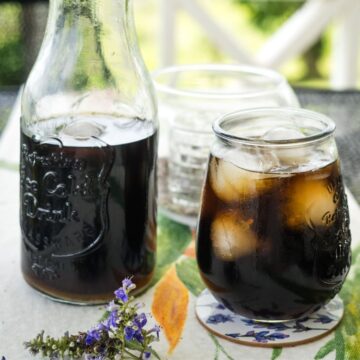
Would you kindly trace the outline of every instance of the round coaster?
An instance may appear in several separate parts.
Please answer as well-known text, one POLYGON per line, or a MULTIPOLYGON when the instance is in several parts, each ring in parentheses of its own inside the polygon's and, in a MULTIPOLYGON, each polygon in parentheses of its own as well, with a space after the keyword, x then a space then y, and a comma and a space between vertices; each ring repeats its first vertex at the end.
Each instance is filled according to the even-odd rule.
POLYGON ((271 323, 258 322, 235 314, 226 308, 215 299, 207 288, 198 296, 196 304, 196 314, 201 324, 206 327, 209 331, 221 337, 231 341, 246 345, 265 347, 275 347, 292 346, 307 343, 315 340, 326 335, 334 329, 340 322, 343 316, 344 310, 344 306, 342 301, 338 295, 326 305, 317 311, 303 318, 297 320, 291 321, 271 323))

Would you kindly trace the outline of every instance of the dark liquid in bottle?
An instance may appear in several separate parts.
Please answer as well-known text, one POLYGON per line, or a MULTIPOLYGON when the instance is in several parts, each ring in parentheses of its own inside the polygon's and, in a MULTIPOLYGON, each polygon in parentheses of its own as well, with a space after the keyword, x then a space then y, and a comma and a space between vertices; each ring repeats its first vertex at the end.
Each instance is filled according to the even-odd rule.
POLYGON ((350 267, 350 236, 347 204, 337 161, 314 171, 282 175, 251 172, 239 168, 224 160, 211 156, 209 169, 204 190, 197 244, 197 258, 203 280, 215 297, 231 310, 249 318, 260 320, 287 320, 297 318, 316 309, 330 300, 339 292, 350 267))
POLYGON ((101 303, 113 297, 113 291, 119 287, 123 278, 131 275, 139 291, 151 281, 155 263, 156 239, 156 170, 157 134, 154 130, 146 129, 141 120, 128 120, 123 125, 119 119, 118 124, 125 127, 127 139, 123 139, 123 131, 117 131, 115 119, 113 124, 105 131, 105 136, 97 136, 99 132, 86 122, 68 129, 55 138, 46 137, 40 141, 23 133, 21 135, 21 217, 22 239, 22 271, 27 282, 44 293, 61 300, 84 303, 101 303), (110 144, 119 140, 119 145, 109 145, 106 141, 106 137, 111 138, 110 144), (74 137, 69 136, 73 130, 74 137))

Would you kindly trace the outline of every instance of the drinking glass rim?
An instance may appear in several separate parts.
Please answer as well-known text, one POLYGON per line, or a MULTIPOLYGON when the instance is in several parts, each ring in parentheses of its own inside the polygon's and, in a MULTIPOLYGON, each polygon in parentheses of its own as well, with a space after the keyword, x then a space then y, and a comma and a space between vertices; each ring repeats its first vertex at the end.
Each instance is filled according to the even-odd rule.
POLYGON ((274 93, 278 88, 284 84, 288 84, 286 78, 277 72, 267 68, 248 65, 224 64, 192 64, 188 65, 176 65, 163 68, 157 70, 152 73, 152 77, 156 90, 163 93, 180 96, 197 98, 230 99, 246 99, 264 96, 274 93), (217 73, 236 72, 245 75, 257 75, 268 79, 274 82, 274 88, 263 90, 248 91, 240 93, 241 92, 212 92, 189 90, 183 90, 167 85, 161 84, 156 80, 160 75, 169 74, 183 73, 185 72, 210 72, 217 73))
POLYGON ((332 119, 325 115, 311 110, 301 108, 289 107, 280 107, 276 108, 272 107, 265 107, 261 108, 254 108, 235 111, 224 115, 213 122, 213 131, 215 135, 225 140, 239 143, 245 145, 264 147, 269 147, 288 146, 293 147, 299 145, 303 145, 325 139, 333 135, 336 128, 336 125, 332 119), (320 122, 326 126, 318 132, 312 135, 292 139, 276 140, 269 140, 250 137, 243 137, 232 134, 222 127, 223 123, 228 121, 245 119, 258 118, 264 117, 269 115, 294 116, 311 119, 320 122))

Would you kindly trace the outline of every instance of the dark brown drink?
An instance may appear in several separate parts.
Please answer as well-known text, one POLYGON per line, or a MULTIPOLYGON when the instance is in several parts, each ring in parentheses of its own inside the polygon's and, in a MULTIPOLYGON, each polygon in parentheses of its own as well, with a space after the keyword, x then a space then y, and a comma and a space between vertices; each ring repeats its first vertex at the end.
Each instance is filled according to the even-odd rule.
POLYGON ((113 291, 119 287, 124 276, 132 276, 140 291, 150 282, 155 264, 156 238, 156 164, 157 132, 146 127, 146 123, 140 120, 107 120, 95 125, 86 120, 63 128, 57 137, 46 137, 41 141, 22 133, 21 138, 21 217, 22 239, 22 270, 26 281, 32 286, 46 294, 65 301, 85 303, 101 303, 113 297, 113 291), (126 128, 124 139, 124 131, 117 131, 118 127, 126 128))
POLYGON ((211 155, 205 184, 197 240, 197 258, 202 277, 205 283, 218 300, 231 310, 249 318, 260 320, 285 320, 297 318, 316 309, 334 297, 339 291, 350 267, 350 238, 348 211, 338 162, 327 163, 320 168, 304 171, 281 173, 259 173, 245 170, 229 162, 211 155))

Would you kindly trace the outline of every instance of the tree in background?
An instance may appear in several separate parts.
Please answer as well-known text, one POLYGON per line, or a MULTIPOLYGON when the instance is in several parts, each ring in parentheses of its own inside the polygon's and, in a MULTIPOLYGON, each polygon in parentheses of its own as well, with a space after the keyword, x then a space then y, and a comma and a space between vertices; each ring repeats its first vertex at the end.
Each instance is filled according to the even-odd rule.
MULTIPOLYGON (((273 32, 280 26, 305 3, 305 0, 234 0, 235 2, 249 10, 251 15, 251 20, 256 27, 261 31, 268 34, 268 33, 273 32)), ((304 53, 302 57, 306 65, 306 72, 301 80, 304 80, 318 78, 322 77, 318 67, 318 61, 322 56, 324 49, 324 39, 322 38, 311 47, 308 51, 304 53)))
POLYGON ((24 75, 24 64, 23 55, 24 51, 22 42, 21 19, 22 14, 20 5, 16 3, 2 3, 0 6, 0 80, 0 86, 7 85, 19 84, 23 81, 24 75))

